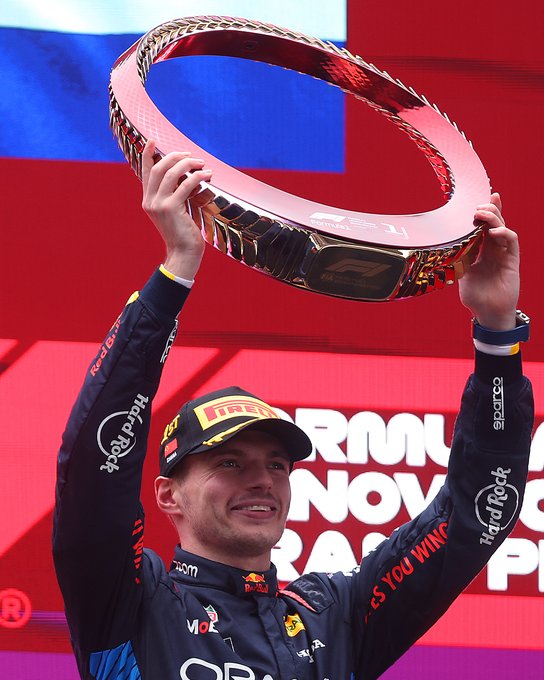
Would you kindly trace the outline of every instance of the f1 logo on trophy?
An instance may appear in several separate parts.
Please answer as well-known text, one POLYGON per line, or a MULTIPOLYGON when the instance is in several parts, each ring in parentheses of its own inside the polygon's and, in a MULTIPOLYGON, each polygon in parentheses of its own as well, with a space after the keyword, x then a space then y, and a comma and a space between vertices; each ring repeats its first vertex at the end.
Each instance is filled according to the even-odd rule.
POLYGON ((159 25, 130 47, 114 64, 110 85, 110 123, 122 150, 136 174, 140 175, 140 156, 148 138, 154 139, 160 154, 192 148, 215 167, 213 182, 202 183, 200 192, 190 198, 188 208, 208 243, 244 264, 281 281, 311 291, 347 299, 379 302, 416 296, 442 288, 463 275, 464 268, 476 255, 482 231, 479 225, 467 233, 462 225, 472 225, 473 206, 490 200, 490 184, 485 169, 463 133, 423 97, 349 51, 312 37, 268 24, 238 18, 204 16, 183 18, 159 25), (400 215, 372 214, 346 210, 309 201, 265 184, 216 159, 185 136, 155 107, 144 87, 151 65, 169 59, 196 54, 224 55, 264 62, 304 73, 331 84, 367 103, 406 133, 420 149, 434 169, 446 201, 444 205, 425 213, 400 215))

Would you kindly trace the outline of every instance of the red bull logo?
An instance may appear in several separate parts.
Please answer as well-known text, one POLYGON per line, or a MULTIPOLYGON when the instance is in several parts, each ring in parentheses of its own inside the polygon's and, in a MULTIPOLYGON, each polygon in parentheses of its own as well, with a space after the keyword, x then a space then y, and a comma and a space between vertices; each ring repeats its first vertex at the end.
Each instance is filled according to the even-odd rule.
POLYGON ((243 577, 245 582, 245 592, 247 593, 251 592, 268 593, 269 587, 265 579, 264 575, 252 572, 247 575, 248 576, 243 577))

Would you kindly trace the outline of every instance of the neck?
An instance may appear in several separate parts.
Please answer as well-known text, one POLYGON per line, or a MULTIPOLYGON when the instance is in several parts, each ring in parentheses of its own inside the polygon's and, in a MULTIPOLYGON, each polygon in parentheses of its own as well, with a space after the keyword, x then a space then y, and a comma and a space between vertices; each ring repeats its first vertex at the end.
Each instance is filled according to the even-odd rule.
POLYGON ((246 554, 240 551, 238 546, 234 546, 234 551, 223 551, 213 547, 203 546, 197 542, 189 541, 185 536, 185 541, 180 535, 179 539, 180 547, 186 551, 203 558, 246 571, 254 571, 261 572, 269 570, 271 566, 271 549, 261 554, 246 554))

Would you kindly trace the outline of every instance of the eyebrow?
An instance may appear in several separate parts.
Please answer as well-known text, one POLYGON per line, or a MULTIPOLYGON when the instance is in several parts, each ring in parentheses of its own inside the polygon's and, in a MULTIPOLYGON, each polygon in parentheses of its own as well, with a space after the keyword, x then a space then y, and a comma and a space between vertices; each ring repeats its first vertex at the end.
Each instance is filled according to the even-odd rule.
MULTIPOLYGON (((209 456, 212 458, 217 458, 226 455, 239 455, 237 456, 245 455, 244 451, 235 446, 231 448, 227 444, 224 449, 220 451, 216 450, 209 451, 209 456)), ((277 450, 273 449, 275 450, 265 452, 265 455, 269 458, 282 458, 290 462, 290 455, 285 451, 277 450)))

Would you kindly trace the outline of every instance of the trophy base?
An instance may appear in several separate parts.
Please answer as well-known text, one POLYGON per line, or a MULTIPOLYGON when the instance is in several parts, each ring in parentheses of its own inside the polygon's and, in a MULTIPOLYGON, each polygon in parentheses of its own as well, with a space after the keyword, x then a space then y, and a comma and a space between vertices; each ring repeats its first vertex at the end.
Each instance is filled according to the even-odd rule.
POLYGON ((238 203, 228 201, 224 196, 217 197, 207 188, 188 200, 189 213, 201 230, 206 241, 217 249, 251 268, 294 286, 314 292, 341 298, 361 301, 380 302, 417 296, 452 284, 463 275, 465 267, 471 264, 477 254, 481 238, 481 228, 462 241, 431 248, 405 249, 380 248, 374 245, 337 238, 300 228, 260 215, 238 203))

